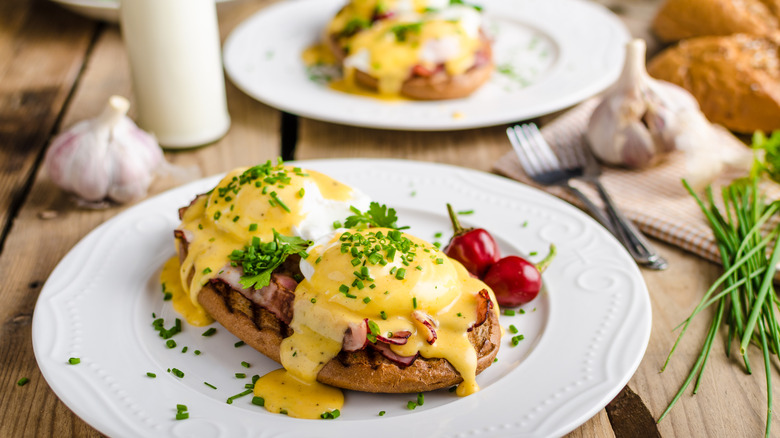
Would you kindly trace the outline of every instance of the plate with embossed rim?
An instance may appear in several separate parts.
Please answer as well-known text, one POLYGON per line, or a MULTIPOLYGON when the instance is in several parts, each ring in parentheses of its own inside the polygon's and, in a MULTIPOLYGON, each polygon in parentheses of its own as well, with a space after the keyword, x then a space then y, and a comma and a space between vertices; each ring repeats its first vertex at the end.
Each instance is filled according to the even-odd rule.
POLYGON ((85 421, 109 436, 227 437, 290 436, 344 437, 371 432, 371 436, 559 436, 571 431, 602 409, 625 385, 638 367, 650 337, 651 311, 648 293, 640 272, 628 253, 604 228, 576 208, 543 192, 502 177, 447 165, 398 160, 345 159, 298 162, 301 167, 318 170, 363 190, 373 198, 397 209, 401 224, 409 224, 410 233, 435 242, 440 231, 447 240, 450 226, 444 203, 451 202, 457 210, 473 210, 473 214, 460 216, 464 226, 483 226, 495 236, 504 254, 545 254, 550 243, 555 243, 559 253, 544 275, 545 285, 541 294, 514 316, 500 315, 502 326, 514 325, 525 338, 513 347, 509 330, 502 340, 497 362, 477 377, 482 390, 462 399, 445 390, 426 393, 424 405, 409 411, 407 404, 415 395, 380 395, 347 391, 341 417, 332 421, 302 420, 268 412, 252 404, 250 395, 226 404, 227 398, 243 391, 247 379, 236 378, 234 373, 263 374, 280 366, 249 347, 233 347, 238 339, 216 324, 217 334, 203 338, 204 328, 183 324, 183 331, 173 338, 178 347, 169 349, 151 326, 154 317, 165 319, 168 328, 177 316, 160 292, 159 275, 162 264, 175 254, 172 231, 178 225, 177 208, 188 204, 195 195, 211 189, 220 179, 216 176, 182 186, 135 205, 92 231, 65 256, 42 288, 33 317, 33 348, 42 374, 59 398, 85 421), (189 420, 175 421, 177 403, 188 406, 189 420), (167 371, 174 367, 184 372, 181 378, 167 371), (81 358, 78 365, 67 364, 70 357, 81 358))
POLYGON ((318 41, 329 20, 346 0, 287 0, 263 9, 238 26, 227 39, 223 49, 224 64, 230 79, 247 94, 273 107, 305 117, 348 125, 401 130, 456 130, 510 123, 550 113, 568 107, 596 94, 616 80, 621 69, 629 33, 618 17, 600 5, 584 0, 474 0, 484 7, 486 32, 493 38, 494 61, 497 67, 491 79, 472 95, 462 99, 439 101, 383 100, 340 92, 329 88, 323 78, 327 73, 307 69, 302 60, 303 51, 318 41))

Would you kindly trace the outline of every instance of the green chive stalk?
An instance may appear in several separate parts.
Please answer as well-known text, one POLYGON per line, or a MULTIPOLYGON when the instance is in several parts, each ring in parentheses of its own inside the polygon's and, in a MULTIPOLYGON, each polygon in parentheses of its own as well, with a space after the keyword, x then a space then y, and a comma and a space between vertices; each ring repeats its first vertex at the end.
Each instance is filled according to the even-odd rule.
POLYGON ((702 210, 712 230, 721 256, 724 272, 706 292, 690 316, 677 327, 680 331, 661 370, 664 371, 693 318, 707 308, 716 304, 716 310, 699 355, 686 379, 658 420, 662 421, 689 386, 694 382, 693 395, 697 392, 716 336, 722 324, 727 325, 726 354, 730 354, 732 340, 738 343, 739 351, 747 373, 752 375, 752 368, 748 356, 748 346, 753 344, 761 348, 767 383, 767 414, 765 436, 769 437, 772 413, 771 355, 780 355, 780 324, 778 320, 778 303, 773 284, 777 264, 780 260, 780 226, 765 232, 765 226, 777 215, 780 208, 780 201, 766 203, 758 187, 758 177, 754 175, 749 179, 736 181, 722 189, 722 210, 716 205, 712 191, 708 187, 704 201, 697 195, 684 179, 683 184, 702 210))

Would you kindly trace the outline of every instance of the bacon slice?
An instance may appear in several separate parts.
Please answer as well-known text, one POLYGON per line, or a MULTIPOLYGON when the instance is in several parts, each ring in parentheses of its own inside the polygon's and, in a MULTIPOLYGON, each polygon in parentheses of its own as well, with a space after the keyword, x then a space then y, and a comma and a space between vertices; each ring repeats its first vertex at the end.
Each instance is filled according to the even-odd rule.
POLYGON ((393 333, 391 337, 387 337, 379 335, 377 335, 377 341, 387 343, 385 344, 402 345, 407 344, 408 338, 413 334, 409 331, 404 330, 402 331, 398 331, 393 333))
POLYGON ((486 289, 482 289, 477 296, 477 319, 473 325, 467 329, 471 331, 476 327, 478 327, 484 323, 489 318, 489 313, 493 307, 493 303, 486 289))

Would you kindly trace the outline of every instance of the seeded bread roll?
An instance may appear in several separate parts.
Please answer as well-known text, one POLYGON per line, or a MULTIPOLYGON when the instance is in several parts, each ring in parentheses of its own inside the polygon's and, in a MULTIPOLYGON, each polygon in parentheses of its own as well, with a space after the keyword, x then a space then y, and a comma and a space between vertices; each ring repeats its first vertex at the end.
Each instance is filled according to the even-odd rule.
MULTIPOLYGON (((418 356, 411 365, 403 368, 372 349, 365 348, 355 352, 341 352, 320 371, 317 378, 320 382, 342 388, 374 393, 408 393, 428 391, 456 385, 463 380, 460 375, 446 359, 428 359, 418 356)), ((266 310, 252 303, 241 294, 223 283, 208 284, 199 292, 198 301, 214 319, 246 343, 275 361, 280 362, 280 345, 283 339, 291 334, 291 329, 266 310)), ((469 333, 469 338, 478 355, 477 374, 492 364, 499 348, 500 336, 500 326, 495 312, 491 311, 487 320, 469 333)))
POLYGON ((698 101, 703 112, 710 120, 736 132, 751 133, 756 130, 769 131, 780 129, 780 32, 767 36, 761 36, 740 34, 722 37, 701 37, 683 41, 657 55, 648 65, 648 72, 654 77, 680 85, 692 93, 698 101))
POLYGON ((780 18, 780 0, 667 0, 660 8, 652 24, 652 28, 656 35, 664 42, 673 42, 683 39, 701 36, 730 35, 736 33, 744 33, 764 35, 774 32, 778 29, 780 18))

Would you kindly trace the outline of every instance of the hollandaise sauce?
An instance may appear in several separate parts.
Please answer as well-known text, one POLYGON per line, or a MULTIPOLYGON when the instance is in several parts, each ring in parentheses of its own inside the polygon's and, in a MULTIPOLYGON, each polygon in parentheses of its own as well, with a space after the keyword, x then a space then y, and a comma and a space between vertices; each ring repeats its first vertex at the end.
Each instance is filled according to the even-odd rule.
POLYGON ((163 267, 160 278, 161 283, 163 286, 163 291, 171 294, 171 299, 174 310, 182 316, 189 324, 200 327, 210 324, 214 321, 206 312, 203 308, 194 304, 189 295, 184 289, 180 280, 179 267, 179 260, 178 256, 174 256, 167 261, 163 267))
POLYGON ((293 374, 284 369, 277 369, 263 376, 254 385, 254 396, 263 398, 264 406, 271 413, 282 413, 295 418, 314 419, 331 417, 343 408, 344 400, 343 392, 339 389, 313 381, 305 381, 300 379, 293 374))

